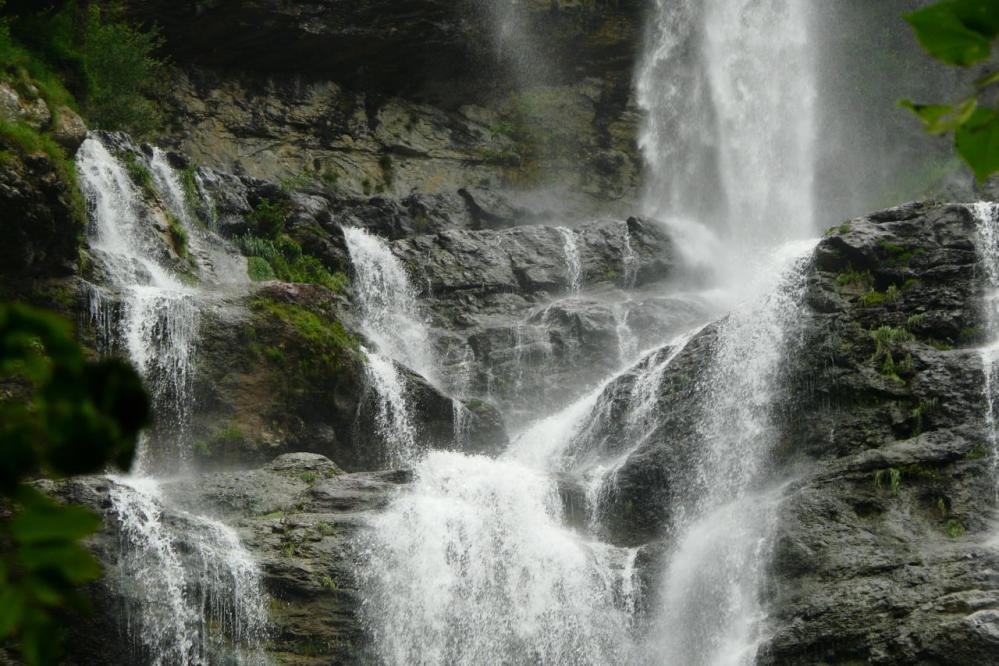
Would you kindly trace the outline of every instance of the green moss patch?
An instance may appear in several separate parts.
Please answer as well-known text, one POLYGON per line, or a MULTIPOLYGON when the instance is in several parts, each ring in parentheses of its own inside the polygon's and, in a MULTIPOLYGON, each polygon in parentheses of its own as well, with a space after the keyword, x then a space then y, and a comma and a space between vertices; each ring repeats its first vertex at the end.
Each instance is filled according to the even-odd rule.
POLYGON ((281 302, 266 298, 258 298, 251 302, 251 307, 254 311, 272 316, 293 328, 310 351, 309 363, 319 360, 327 366, 338 367, 346 355, 360 348, 358 341, 350 335, 339 321, 327 319, 306 308, 299 305, 281 302))
POLYGON ((240 251, 251 260, 248 267, 251 279, 258 281, 273 279, 294 283, 319 284, 336 293, 343 293, 350 281, 345 274, 340 272, 332 273, 316 258, 303 252, 301 246, 289 237, 283 235, 273 240, 249 234, 233 239, 240 251))

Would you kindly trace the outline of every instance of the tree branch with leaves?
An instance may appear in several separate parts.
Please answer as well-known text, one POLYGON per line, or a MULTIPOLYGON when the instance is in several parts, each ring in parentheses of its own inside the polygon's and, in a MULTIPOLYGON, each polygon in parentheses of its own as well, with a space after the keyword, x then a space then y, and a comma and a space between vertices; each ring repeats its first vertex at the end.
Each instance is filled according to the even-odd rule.
MULTIPOLYGON (((909 109, 919 117, 928 132, 935 135, 953 134, 956 151, 971 168, 980 181, 999 171, 999 110, 996 106, 999 78, 999 71, 989 71, 978 78, 968 96, 953 104, 931 103, 916 103, 908 99, 900 101, 900 105, 909 109)), ((999 36, 999 0, 947 0, 905 15, 905 19, 912 27, 921 46, 934 58, 948 65, 968 68, 990 59, 994 43, 999 36)))
POLYGON ((88 361, 73 336, 70 324, 55 315, 19 304, 0 304, 0 643, 12 639, 27 666, 57 664, 61 653, 61 620, 67 611, 87 608, 79 587, 100 577, 99 564, 80 542, 100 527, 99 517, 83 507, 59 504, 40 493, 28 481, 39 476, 55 477, 101 472, 110 464, 126 470, 130 466, 139 432, 149 421, 149 404, 138 374, 127 364, 116 360, 88 361))

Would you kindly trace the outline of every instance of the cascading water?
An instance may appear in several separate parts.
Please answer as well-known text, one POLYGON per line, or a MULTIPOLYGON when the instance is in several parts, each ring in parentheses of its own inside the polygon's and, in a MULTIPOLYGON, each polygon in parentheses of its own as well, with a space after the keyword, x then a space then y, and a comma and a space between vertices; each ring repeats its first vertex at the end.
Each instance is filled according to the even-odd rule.
POLYGON ((814 242, 804 241, 783 246, 775 253, 770 264, 756 270, 757 279, 744 306, 737 308, 719 325, 717 346, 703 382, 706 393, 699 408, 704 412, 696 430, 699 451, 686 497, 677 497, 672 509, 676 517, 669 531, 675 540, 660 588, 660 605, 648 649, 653 662, 734 666, 753 663, 759 645, 764 639, 764 612, 759 597, 779 494, 756 487, 766 475, 767 463, 780 431, 772 416, 772 403, 785 353, 800 312, 805 272, 814 242))
MULTIPOLYGON (((649 353, 629 369, 639 351, 623 310, 614 325, 623 368, 595 387, 578 386, 576 402, 529 425, 498 460, 451 453, 432 453, 414 462, 414 482, 375 521, 359 542, 362 613, 377 658, 386 663, 551 663, 750 664, 765 636, 765 611, 759 599, 780 492, 768 480, 768 458, 778 433, 771 406, 780 387, 782 362, 794 336, 811 242, 794 242, 812 235, 814 77, 807 8, 790 0, 679 2, 657 0, 653 26, 638 81, 639 101, 648 113, 641 144, 649 165, 646 212, 668 223, 696 278, 709 266, 714 281, 703 299, 732 312, 714 327, 715 343, 700 375, 692 467, 674 495, 659 588, 647 591, 637 580, 638 550, 599 541, 601 512, 623 464, 653 437, 663 437, 659 396, 665 379, 691 339, 703 338, 700 328, 649 353), (588 528, 573 528, 562 495, 574 488, 584 496, 590 512, 588 528)), ((420 372, 419 361, 399 354, 406 341, 390 339, 397 327, 377 323, 412 319, 411 290, 387 288, 394 260, 381 256, 379 270, 364 268, 374 254, 367 233, 349 229, 348 244, 359 275, 358 295, 379 351, 420 372)), ((621 271, 625 288, 635 288, 639 260, 626 236, 621 271)), ((569 292, 576 292, 576 253, 568 229, 562 229, 569 292)), ((526 327, 518 327, 516 373, 537 371, 525 352, 526 327)))
MULTIPOLYGON (((343 228, 353 267, 363 332, 375 346, 375 350, 364 349, 369 386, 377 396, 376 426, 380 436, 386 443, 392 464, 405 465, 412 461, 416 453, 416 436, 404 381, 398 364, 419 374, 432 383, 438 383, 437 363, 430 339, 430 334, 419 307, 416 292, 411 285, 404 266, 393 254, 385 242, 360 228, 343 228)), ((463 437, 460 428, 464 420, 463 406, 454 400, 455 420, 455 441, 463 437)))
MULTIPOLYGON (((364 598, 362 613, 377 659, 392 664, 568 663, 581 664, 629 663, 628 640, 637 596, 634 549, 617 548, 586 537, 567 525, 562 495, 554 474, 558 454, 600 393, 587 394, 580 401, 536 426, 499 460, 450 452, 434 452, 410 459, 415 481, 375 520, 357 545, 362 558, 358 574, 364 598)), ((349 229, 348 241, 358 278, 357 289, 391 289, 406 295, 409 287, 384 276, 405 276, 384 244, 372 251, 374 240, 365 233, 349 229)), ((419 320, 411 300, 360 293, 366 329, 396 354, 407 346, 377 328, 385 321, 419 320)), ((535 364, 526 352, 516 364, 525 371, 535 364)), ((369 352, 369 366, 383 366, 385 359, 369 352)), ((527 348, 524 338, 515 345, 515 354, 527 348)))
POLYGON ((650 169, 645 208, 671 225, 690 263, 710 266, 733 313, 719 325, 717 347, 704 381, 703 416, 697 428, 698 448, 692 480, 683 496, 674 498, 671 547, 663 570, 657 613, 645 652, 650 663, 750 664, 765 636, 765 612, 759 600, 771 526, 780 495, 756 489, 767 474, 768 455, 778 434, 770 415, 770 402, 781 381, 779 368, 801 306, 799 299, 810 242, 784 243, 812 236, 816 75, 808 4, 785 0, 680 2, 659 1, 638 81, 639 104, 649 112, 640 142, 650 169))
MULTIPOLYGON (((266 604, 259 583, 259 572, 233 530, 212 519, 179 512, 188 522, 180 537, 163 521, 164 498, 152 473, 185 471, 187 457, 186 432, 192 402, 191 387, 200 305, 204 296, 197 288, 185 286, 166 266, 166 250, 151 221, 151 212, 124 169, 100 138, 90 136, 77 153, 77 167, 91 217, 90 245, 108 278, 108 287, 92 287, 92 314, 104 340, 128 355, 150 389, 157 417, 156 429, 141 438, 135 466, 130 477, 116 479, 111 491, 112 512, 117 521, 121 552, 117 567, 118 590, 126 602, 126 629, 141 661, 153 664, 265 663, 259 646, 266 633, 266 604), (123 302, 123 317, 115 330, 110 311, 116 294, 123 302)), ((175 177, 163 162, 155 167, 167 190, 175 177)), ((175 190, 167 192, 167 207, 182 206, 175 190)))
POLYGON ((363 333, 373 342, 378 351, 433 382, 437 380, 437 365, 428 328, 420 309, 416 291, 412 286, 402 262, 394 256, 384 241, 360 228, 343 228, 355 275, 355 288, 361 312, 363 333))
MULTIPOLYGON (((181 462, 184 451, 180 445, 188 419, 194 350, 198 320, 195 291, 182 283, 155 259, 159 250, 152 226, 141 222, 140 196, 125 170, 98 139, 90 138, 79 149, 77 161, 81 184, 91 215, 90 245, 107 271, 110 286, 121 293, 124 313, 118 331, 106 331, 103 336, 119 343, 147 382, 156 406, 159 429, 167 434, 169 441, 168 459, 181 462)), ((110 304, 103 289, 91 289, 93 312, 100 313, 110 304)), ((140 445, 136 469, 141 474, 148 466, 149 446, 140 445)), ((98 315, 98 324, 106 327, 113 319, 104 313, 98 315)))
POLYGON ((689 259, 721 270, 729 263, 718 254, 743 253, 748 247, 774 247, 783 240, 811 237, 814 231, 812 198, 815 130, 815 53, 810 39, 809 4, 790 0, 680 0, 657 0, 637 81, 638 103, 648 114, 639 141, 650 171, 645 199, 648 214, 670 223, 689 259))
POLYGON ((999 204, 981 202, 972 205, 970 209, 977 223, 977 247, 985 269, 986 287, 984 307, 988 341, 981 351, 985 380, 985 395, 987 408, 986 419, 989 432, 992 464, 996 498, 999 499, 999 411, 999 204))
POLYGON ((399 369, 392 359, 362 347, 367 359, 367 375, 371 386, 378 397, 377 413, 375 420, 379 433, 386 443, 391 458, 389 462, 396 465, 405 464, 412 460, 416 453, 416 432, 413 425, 404 385, 399 369))
POLYGON ((416 465, 414 486, 373 522, 360 579, 368 594, 362 611, 374 637, 378 657, 393 664, 523 664, 546 663, 599 664, 628 663, 621 649, 621 638, 628 633, 628 617, 620 601, 620 581, 610 562, 622 569, 627 556, 601 544, 589 542, 563 525, 562 505, 556 485, 548 475, 513 460, 498 460, 436 451, 416 465))
POLYGON ((565 227, 559 227, 558 229, 564 240, 564 250, 566 266, 567 281, 570 293, 577 293, 581 290, 582 276, 582 271, 581 260, 577 244, 576 234, 573 230, 565 227))
POLYGON ((149 168, 158 191, 162 196, 167 210, 179 220, 187 231, 189 251, 196 261, 203 279, 215 285, 244 284, 248 281, 246 259, 229 247, 227 243, 215 234, 198 226, 192 214, 193 202, 188 201, 189 194, 185 191, 178 173, 170 164, 166 154, 160 149, 154 146, 149 168))

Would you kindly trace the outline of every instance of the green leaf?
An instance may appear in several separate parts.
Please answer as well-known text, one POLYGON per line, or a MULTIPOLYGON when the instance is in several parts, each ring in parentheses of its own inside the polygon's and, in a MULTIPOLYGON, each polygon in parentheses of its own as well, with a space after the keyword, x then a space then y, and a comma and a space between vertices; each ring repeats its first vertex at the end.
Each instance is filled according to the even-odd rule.
POLYGON ((5 586, 0 592, 0 640, 12 633, 21 621, 24 609, 24 603, 19 591, 12 586, 5 586))
POLYGON ((925 130, 929 133, 937 135, 954 131, 968 120, 977 108, 977 99, 973 97, 963 101, 957 108, 949 105, 932 104, 924 105, 915 103, 907 99, 899 100, 899 106, 910 110, 923 122, 925 130))
POLYGON ((948 64, 963 66, 969 66, 989 57, 991 50, 990 42, 996 37, 995 27, 998 21, 995 3, 984 0, 954 0, 933 5, 904 16, 914 29, 919 43, 934 57, 948 64))
POLYGON ((961 156, 970 166, 979 180, 983 180, 993 173, 999 172, 999 113, 994 109, 978 108, 967 121, 955 132, 955 144, 958 152, 961 156))
POLYGON ((81 547, 71 543, 62 543, 23 547, 19 550, 18 557, 24 569, 28 571, 46 572, 57 575, 61 578, 73 584, 80 584, 97 579, 100 575, 101 569, 96 559, 87 551, 81 547))
MULTIPOLYGON (((23 504, 21 508, 9 522, 9 531, 14 540, 21 544, 35 544, 53 541, 66 541, 77 540, 89 535, 100 527, 100 520, 94 513, 83 507, 71 505, 59 505, 40 497, 34 497, 23 504)), ((20 500, 26 496, 22 492, 20 500)))
POLYGON ((999 83, 999 71, 998 71, 985 75, 975 82, 976 87, 980 89, 999 83))

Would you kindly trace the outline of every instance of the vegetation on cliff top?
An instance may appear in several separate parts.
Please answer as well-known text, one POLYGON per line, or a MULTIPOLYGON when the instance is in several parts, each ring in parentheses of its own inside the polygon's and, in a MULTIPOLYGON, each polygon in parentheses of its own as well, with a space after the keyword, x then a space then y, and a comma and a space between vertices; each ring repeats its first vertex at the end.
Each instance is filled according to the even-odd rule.
POLYGON ((159 125, 160 117, 152 96, 164 63, 154 55, 163 43, 158 32, 137 30, 124 22, 115 6, 90 4, 83 9, 74 0, 50 6, 44 3, 27 8, 6 9, 0 4, 0 41, 0 78, 29 93, 33 85, 51 109, 67 106, 83 114, 91 125, 103 129, 128 131, 139 136, 146 136, 159 125))

